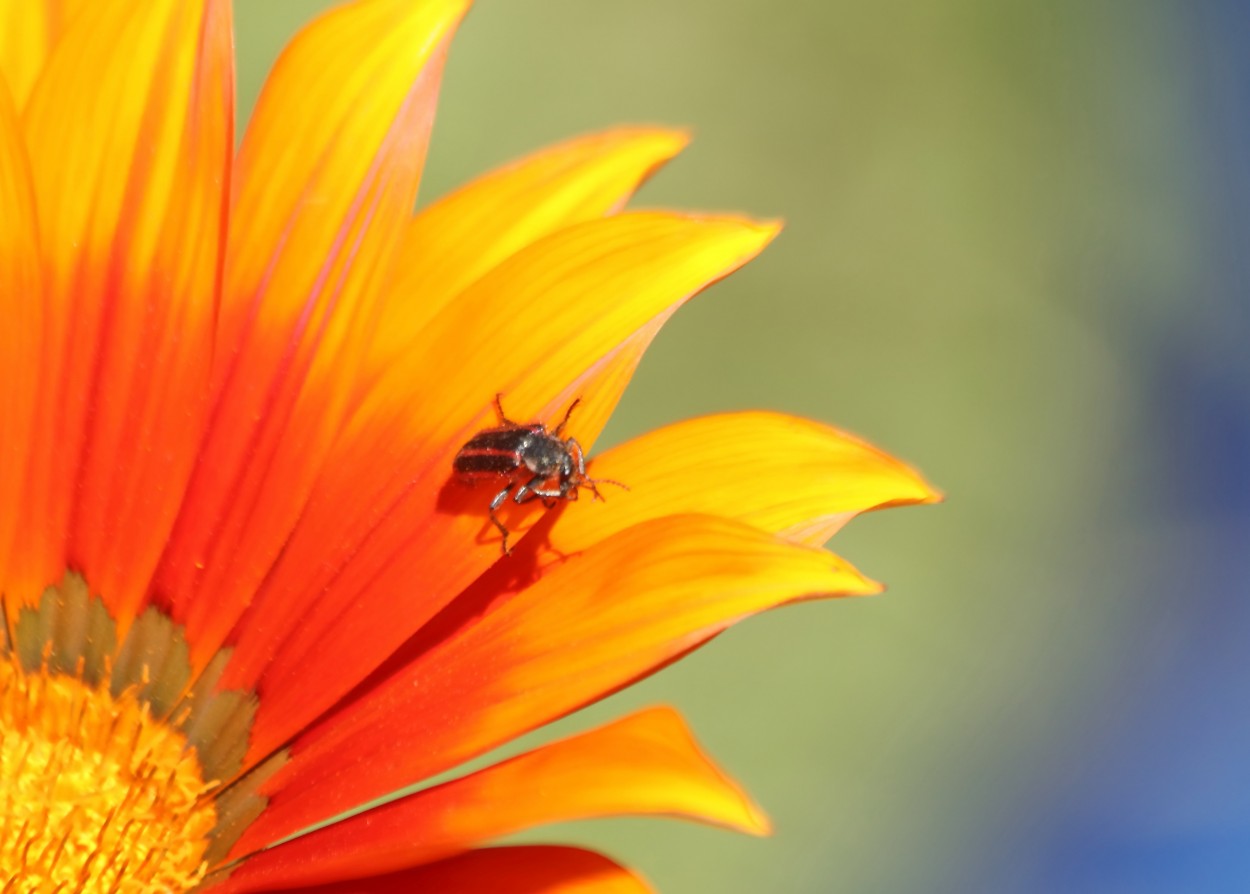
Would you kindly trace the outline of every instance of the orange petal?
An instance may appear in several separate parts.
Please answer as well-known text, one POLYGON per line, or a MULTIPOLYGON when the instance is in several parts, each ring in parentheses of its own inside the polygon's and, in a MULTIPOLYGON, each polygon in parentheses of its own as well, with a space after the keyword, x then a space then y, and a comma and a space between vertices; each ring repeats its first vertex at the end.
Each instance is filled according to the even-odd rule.
POLYGON ((198 661, 218 647, 282 547, 348 409, 357 375, 382 308, 377 298, 413 204, 426 149, 447 43, 465 10, 468 0, 362 0, 330 12, 304 30, 283 55, 262 95, 239 156, 239 193, 234 205, 214 379, 214 415, 160 574, 160 590, 169 597, 174 616, 186 624, 198 661))
POLYGON ((510 846, 474 850, 448 859, 402 872, 302 889, 308 894, 410 894, 421 891, 442 894, 653 894, 654 889, 635 874, 597 853, 572 847, 554 846, 510 846))
POLYGON ((936 501, 938 495, 913 469, 856 437, 816 422, 772 412, 747 412, 703 417, 668 426, 619 446, 594 459, 588 474, 627 483, 629 492, 603 485, 604 498, 611 504, 607 511, 575 511, 573 506, 548 532, 549 550, 553 556, 580 551, 614 532, 650 518, 679 513, 703 513, 735 518, 759 528, 818 547, 844 523, 858 513, 887 506, 936 501))
MULTIPOLYGON (((26 150, 13 103, 4 84, 0 79, 0 194, 6 198, 0 204, 0 321, 0 405, 0 505, 9 508, 0 514, 0 592, 11 598, 37 593, 43 582, 43 574, 56 574, 51 567, 24 581, 13 566, 17 531, 30 451, 43 344, 43 302, 36 232, 35 204, 26 150)), ((6 617, 16 618, 15 606, 10 606, 6 617)))
POLYGON ((123 0, 105 0, 83 8, 57 45, 32 94, 25 115, 46 273, 48 324, 39 441, 25 523, 44 540, 31 544, 32 560, 81 567, 124 623, 142 599, 181 496, 203 419, 226 207, 224 189, 232 147, 233 64, 230 7, 227 0, 159 0, 139 5, 123 0))
POLYGON ((71 18, 87 0, 0 0, 0 71, 8 82, 16 107, 23 107, 53 48, 62 35, 71 18))
POLYGON ((8 102, 22 106, 44 64, 52 44, 51 10, 48 5, 37 0, 0 0, 0 70, 12 94, 8 102))
POLYGON ((405 235, 396 277, 387 290, 390 296, 370 362, 378 372, 388 368, 410 346, 425 324, 462 290, 515 252, 556 230, 618 210, 646 177, 685 147, 689 138, 682 132, 650 128, 621 128, 575 139, 546 149, 477 179, 424 209, 414 218, 405 235))
POLYGON ((655 707, 605 726, 543 747, 459 779, 389 803, 249 858, 226 884, 229 891, 316 883, 394 871, 436 860, 500 837, 550 823, 622 815, 665 815, 701 821, 759 835, 768 831, 768 821, 735 784, 720 772, 700 750, 681 718, 671 709, 655 707))
MULTIPOLYGON (((244 836, 246 851, 405 785, 431 776, 595 700, 648 673, 751 614, 797 599, 872 593, 880 588, 827 552, 786 543, 740 523, 701 515, 660 519, 623 531, 563 564, 509 600, 483 614, 466 606, 467 620, 351 702, 338 707, 295 741, 290 761, 265 787, 276 799, 244 836), (353 773, 342 773, 344 759, 353 763, 353 773)), ((318 663, 334 664, 337 653, 327 651, 318 663)))
POLYGON ((266 701, 253 732, 251 755, 264 755, 335 701, 375 667, 377 654, 388 654, 499 557, 499 545, 484 515, 490 493, 458 486, 450 480, 453 455, 474 432, 493 422, 492 395, 505 391, 508 411, 520 418, 550 417, 569 402, 568 383, 602 368, 616 370, 605 385, 589 384, 571 430, 589 444, 628 378, 608 360, 642 330, 650 331, 691 294, 755 256, 776 229, 735 218, 700 218, 650 213, 623 214, 566 229, 524 250, 469 289, 428 327, 418 348, 387 374, 336 445, 319 485, 261 594, 264 602, 240 624, 237 647, 223 686, 253 686, 263 670, 266 701), (317 658, 334 654, 333 664, 317 658))

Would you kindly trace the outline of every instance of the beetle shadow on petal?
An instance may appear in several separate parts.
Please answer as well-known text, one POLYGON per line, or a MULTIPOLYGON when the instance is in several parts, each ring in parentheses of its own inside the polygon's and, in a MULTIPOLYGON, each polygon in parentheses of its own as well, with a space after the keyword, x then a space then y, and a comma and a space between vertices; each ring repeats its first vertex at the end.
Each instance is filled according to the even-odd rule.
MULTIPOLYGON (((493 544, 496 549, 501 549, 501 536, 499 530, 491 520, 489 506, 500 490, 501 484, 491 484, 466 482, 452 475, 441 486, 436 499, 435 508, 439 514, 480 517, 481 525, 472 542, 478 545, 493 544)), ((510 493, 495 512, 496 516, 509 532, 509 542, 513 555, 517 553, 521 537, 526 536, 539 522, 534 516, 537 507, 541 506, 541 500, 531 500, 523 505, 516 504, 510 493)), ((545 510, 548 515, 561 506, 545 510)))
MULTIPOLYGON (((463 516, 480 516, 482 523, 481 529, 474 542, 480 544, 490 541, 499 542, 499 532, 490 521, 487 508, 496 491, 464 481, 451 474, 440 488, 436 498, 435 509, 440 514, 463 516)), ((507 507, 502 505, 497 513, 502 515, 507 507)))
MULTIPOLYGON (((569 558, 555 552, 549 541, 549 530, 565 507, 559 506, 541 517, 524 538, 518 540, 511 556, 501 556, 471 584, 413 634, 366 678, 359 683, 343 701, 347 704, 360 697, 427 652, 456 637, 536 582, 552 566, 569 558)), ((453 482, 450 486, 453 491, 460 490, 453 482)))

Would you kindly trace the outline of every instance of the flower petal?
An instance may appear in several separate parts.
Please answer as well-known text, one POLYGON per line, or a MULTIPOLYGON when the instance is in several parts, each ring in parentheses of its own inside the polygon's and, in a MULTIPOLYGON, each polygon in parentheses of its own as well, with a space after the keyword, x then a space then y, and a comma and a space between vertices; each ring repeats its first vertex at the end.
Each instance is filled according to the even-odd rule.
MULTIPOLYGON (((43 300, 36 232, 35 204, 28 159, 15 108, 4 84, 0 79, 0 196, 5 196, 0 205, 0 320, 6 321, 0 328, 0 393, 0 506, 10 507, 0 514, 0 593, 11 599, 20 599, 19 593, 37 593, 45 579, 42 571, 23 579, 14 566, 18 550, 14 539, 19 530, 20 512, 32 442, 40 361, 43 349, 43 300)), ((15 605, 10 605, 6 617, 16 618, 15 605)))
POLYGON ((159 586, 177 619, 185 623, 199 661, 218 647, 281 549, 330 446, 341 427, 382 306, 375 296, 386 276, 415 197, 429 135, 446 46, 467 5, 467 0, 361 0, 328 13, 306 29, 285 52, 260 98, 239 157, 240 192, 234 205, 213 384, 214 412, 179 521, 162 564, 159 586))
POLYGON ((37 0, 0 0, 0 69, 12 95, 9 101, 22 106, 45 62, 51 47, 51 24, 49 20, 51 11, 48 5, 37 0))
POLYGON ((880 589, 845 563, 823 551, 793 545, 736 522, 699 515, 659 519, 624 531, 569 560, 502 604, 483 613, 480 606, 465 606, 463 624, 450 624, 434 644, 423 642, 412 659, 393 667, 365 693, 322 718, 292 744, 290 760, 263 788, 275 798, 235 851, 243 853, 412 782, 427 778, 586 704, 650 672, 749 615, 795 599, 872 593, 880 589), (341 772, 345 755, 350 755, 354 773, 341 772))
POLYGON ((843 524, 858 513, 887 506, 934 501, 940 497, 913 469, 852 435, 807 419, 770 412, 746 412, 710 416, 670 425, 605 452, 591 463, 589 474, 627 483, 630 491, 609 490, 610 511, 570 513, 550 528, 547 547, 552 557, 579 551, 613 533, 650 518, 679 513, 704 513, 732 518, 816 547, 822 544, 843 524))
POLYGON ((518 250, 561 228, 618 210, 646 177, 685 147, 689 138, 682 132, 650 128, 622 128, 574 139, 547 149, 477 179, 426 208, 415 217, 406 232, 395 279, 388 288, 389 299, 373 350, 372 365, 379 372, 390 366, 411 345, 425 324, 466 287, 518 250))
POLYGON ((0 71, 9 84, 15 104, 19 109, 23 107, 53 48, 62 35, 70 19, 87 0, 0 0, 0 71))
POLYGON ((82 568, 124 625, 146 593, 151 574, 178 505, 203 419, 226 212, 223 190, 233 146, 233 68, 230 6, 227 0, 159 0, 139 5, 123 0, 105 0, 82 8, 55 48, 30 98, 25 115, 46 275, 48 336, 40 423, 26 523, 46 540, 33 545, 34 560, 82 568))
POLYGON ((653 894, 654 889, 635 874, 596 852, 561 846, 509 846, 473 850, 451 858, 402 872, 304 889, 307 894, 411 894, 416 891, 435 892, 439 894, 653 894))
POLYGON ((545 746, 461 778, 375 808, 250 857, 226 884, 226 891, 256 890, 276 885, 311 884, 403 869, 436 860, 500 837, 555 822, 620 815, 665 815, 697 820, 759 835, 768 831, 767 821, 746 795, 708 760, 679 716, 669 708, 654 707, 595 730, 545 746))
POLYGON ((332 453, 321 481, 253 610, 240 626, 237 647, 223 685, 252 687, 263 671, 266 701, 253 732, 251 756, 263 756, 335 701, 375 667, 377 654, 388 654, 500 556, 497 538, 484 536, 486 493, 454 485, 450 469, 455 452, 473 433, 493 422, 492 395, 505 391, 508 411, 522 418, 548 417, 568 403, 567 384, 605 368, 614 371, 605 384, 586 384, 584 405, 571 427, 587 444, 617 399, 636 357, 623 368, 606 361, 641 330, 650 330, 694 292, 752 258, 775 233, 775 228, 733 218, 699 218, 657 213, 627 213, 566 229, 524 250, 476 284, 434 320, 415 349, 380 382, 332 453), (437 383, 419 395, 414 406, 413 382, 437 383), (309 659, 333 653, 334 663, 309 659))

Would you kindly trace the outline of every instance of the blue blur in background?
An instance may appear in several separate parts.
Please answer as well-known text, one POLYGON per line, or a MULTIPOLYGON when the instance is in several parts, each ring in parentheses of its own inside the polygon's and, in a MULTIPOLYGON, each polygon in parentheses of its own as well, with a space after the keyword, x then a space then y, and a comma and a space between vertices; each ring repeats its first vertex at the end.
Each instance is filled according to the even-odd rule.
MULTIPOLYGON (((612 443, 670 421, 712 411, 770 406, 841 425, 918 465, 949 497, 940 508, 895 510, 860 518, 829 545, 891 588, 882 598, 797 606, 750 621, 674 667, 559 726, 578 730, 656 700, 677 703, 710 751, 773 815, 777 836, 757 841, 692 826, 629 819, 540 830, 527 839, 589 843, 638 868, 666 892, 1199 894, 1250 890, 1250 303, 1250 5, 1238 0, 879 0, 630 0, 481 0, 454 43, 423 191, 423 202, 504 161, 571 135, 618 123, 657 122, 693 128, 695 144, 645 188, 635 205, 735 210, 787 219, 787 232, 755 263, 682 309, 655 342, 603 440, 612 443)), ((282 42, 328 2, 237 3, 243 112, 282 42)))
MULTIPOLYGON (((1162 528, 1130 580, 1144 578, 1128 632, 1136 639, 1111 672, 1113 685, 1102 698, 1103 722, 1090 728, 1086 742, 1072 748, 1066 770, 1049 797, 1033 805, 1032 842, 1023 834, 1011 850, 1024 859, 1002 871, 1000 890, 1095 892, 1229 892, 1250 890, 1250 599, 1250 539, 1250 262, 1250 6, 1233 0, 1175 5, 1170 63, 1184 69, 1179 79, 1186 169, 1175 174, 1192 190, 1196 272, 1185 292, 1150 296, 1171 310, 1162 325, 1129 324, 1124 359, 1151 394, 1138 429, 1124 450, 1140 449, 1151 460, 1144 476, 1125 476, 1115 484, 1128 498, 1134 526, 1162 528)), ((1122 321, 1108 313, 1099 321, 1110 329, 1122 321)), ((1106 520, 1115 525, 1122 519, 1113 511, 1106 520)))

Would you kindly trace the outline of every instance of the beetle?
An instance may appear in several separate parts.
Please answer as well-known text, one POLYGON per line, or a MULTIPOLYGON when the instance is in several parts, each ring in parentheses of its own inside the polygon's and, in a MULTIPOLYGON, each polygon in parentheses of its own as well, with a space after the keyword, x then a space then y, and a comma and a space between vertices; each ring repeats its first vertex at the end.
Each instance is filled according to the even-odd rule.
POLYGON ((583 449, 576 439, 563 436, 563 432, 580 398, 571 403, 560 423, 550 430, 542 422, 518 423, 508 418, 502 408, 501 394, 495 394, 494 406, 500 422, 498 426, 480 431, 462 446, 453 459, 453 470, 461 481, 472 485, 482 481, 506 482, 489 503, 489 518, 502 535, 501 551, 505 555, 512 554, 508 546, 509 531, 495 513, 510 496, 517 505, 539 498, 547 508, 552 508, 557 500, 576 501, 581 487, 588 488, 597 500, 605 500, 596 485, 602 483, 610 483, 628 490, 626 485, 610 479, 593 479, 586 476, 586 462, 583 449))

